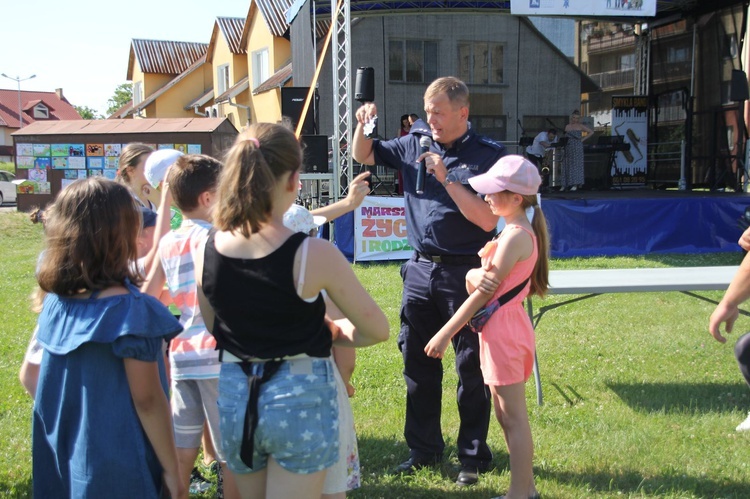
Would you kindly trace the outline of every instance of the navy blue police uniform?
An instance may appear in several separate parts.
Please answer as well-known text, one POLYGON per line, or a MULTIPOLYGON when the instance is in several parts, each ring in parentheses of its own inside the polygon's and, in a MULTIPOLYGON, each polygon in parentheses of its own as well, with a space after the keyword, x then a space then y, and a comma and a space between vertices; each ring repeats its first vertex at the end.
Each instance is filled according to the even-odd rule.
MULTIPOLYGON (((402 265, 401 274, 404 284, 398 345, 403 357, 407 396, 406 417, 404 435, 412 458, 425 462, 441 460, 445 445, 440 425, 443 368, 441 360, 429 357, 424 353, 424 348, 433 335, 443 326, 468 297, 465 287, 466 272, 481 265, 477 253, 495 232, 487 232, 466 219, 441 183, 432 175, 426 175, 423 195, 416 195, 417 158, 421 155, 420 136, 432 136, 429 126, 419 119, 406 136, 386 141, 373 140, 374 163, 401 170, 403 178, 408 242, 415 251, 410 259, 402 265)), ((459 462, 463 465, 486 469, 491 462, 492 454, 486 442, 489 424, 491 403, 488 389, 484 383, 480 369, 478 336, 464 327, 453 339, 458 377, 457 395, 460 423, 457 442, 459 462)), ((501 157, 508 153, 504 146, 470 129, 449 148, 434 141, 429 151, 439 154, 448 171, 469 190, 468 178, 485 172, 501 157)))

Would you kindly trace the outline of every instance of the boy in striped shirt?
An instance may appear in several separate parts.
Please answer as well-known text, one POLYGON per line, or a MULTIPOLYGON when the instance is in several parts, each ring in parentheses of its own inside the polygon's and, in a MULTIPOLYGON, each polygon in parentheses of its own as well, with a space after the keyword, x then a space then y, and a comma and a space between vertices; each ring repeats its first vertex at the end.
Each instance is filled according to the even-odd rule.
POLYGON ((190 482, 190 474, 198 454, 204 421, 207 423, 222 468, 224 495, 231 498, 236 488, 223 460, 220 444, 219 418, 217 406, 219 371, 220 367, 215 339, 206 328, 198 304, 196 278, 194 274, 194 255, 201 249, 211 227, 212 215, 221 163, 213 158, 205 155, 185 155, 179 157, 167 173, 162 188, 162 204, 169 207, 173 201, 183 214, 181 226, 165 235, 159 242, 158 258, 150 271, 144 290, 154 296, 158 296, 166 282, 173 304, 179 309, 184 330, 170 342, 169 353, 171 373, 171 405, 180 470, 186 483, 190 482))

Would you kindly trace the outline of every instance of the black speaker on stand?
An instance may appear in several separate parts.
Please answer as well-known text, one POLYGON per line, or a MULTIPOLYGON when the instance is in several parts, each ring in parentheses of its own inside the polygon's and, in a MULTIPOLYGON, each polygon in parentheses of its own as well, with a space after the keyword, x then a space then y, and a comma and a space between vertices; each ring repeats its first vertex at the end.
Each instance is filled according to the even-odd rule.
POLYGON ((374 68, 370 67, 361 67, 357 69, 355 84, 355 92, 354 99, 361 103, 374 101, 374 68))
MULTIPOLYGON (((281 114, 286 117, 291 121, 292 128, 296 129, 301 118, 306 98, 309 91, 309 87, 281 87, 281 114)), ((319 96, 316 90, 313 97, 315 105, 311 103, 307 110, 304 120, 301 133, 304 134, 316 134, 317 128, 314 117, 314 108, 317 108, 317 104, 319 96)))
POLYGON ((328 152, 329 137, 325 135, 303 135, 300 136, 300 140, 303 145, 303 164, 305 173, 329 173, 328 152))

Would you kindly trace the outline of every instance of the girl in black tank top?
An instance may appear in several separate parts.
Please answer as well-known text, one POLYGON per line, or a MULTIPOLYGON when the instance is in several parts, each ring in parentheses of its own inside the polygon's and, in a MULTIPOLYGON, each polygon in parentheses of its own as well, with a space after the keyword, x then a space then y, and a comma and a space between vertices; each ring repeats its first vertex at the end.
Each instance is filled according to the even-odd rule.
POLYGON ((295 134, 281 125, 258 123, 242 133, 228 153, 219 183, 213 230, 207 240, 202 260, 196 258, 196 270, 205 299, 200 303, 206 323, 216 338, 222 361, 219 383, 219 401, 223 454, 240 490, 264 491, 273 497, 320 498, 326 468, 338 460, 337 402, 330 353, 333 340, 338 345, 356 347, 371 345, 389 338, 387 318, 357 280, 348 262, 331 243, 292 232, 283 225, 283 215, 297 197, 302 155, 295 134), (347 318, 333 334, 326 323, 323 289, 347 318))

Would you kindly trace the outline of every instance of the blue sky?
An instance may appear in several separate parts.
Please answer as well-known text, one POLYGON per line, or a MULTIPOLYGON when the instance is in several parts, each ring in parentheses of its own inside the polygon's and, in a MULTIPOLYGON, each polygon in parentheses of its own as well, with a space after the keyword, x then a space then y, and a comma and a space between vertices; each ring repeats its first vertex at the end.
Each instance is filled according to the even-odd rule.
MULTIPOLYGON (((209 43, 215 17, 246 17, 251 0, 213 0, 203 1, 189 0, 179 3, 156 0, 131 0, 115 4, 91 0, 71 0, 67 2, 56 0, 15 0, 3 2, 3 32, 4 47, 0 55, 0 72, 12 77, 25 78, 36 73, 36 78, 21 83, 21 90, 52 91, 62 87, 65 97, 74 105, 87 106, 104 114, 109 99, 118 85, 126 82, 128 58, 131 40, 135 38, 209 43)), ((17 82, 0 77, 0 88, 17 90, 17 82)))

